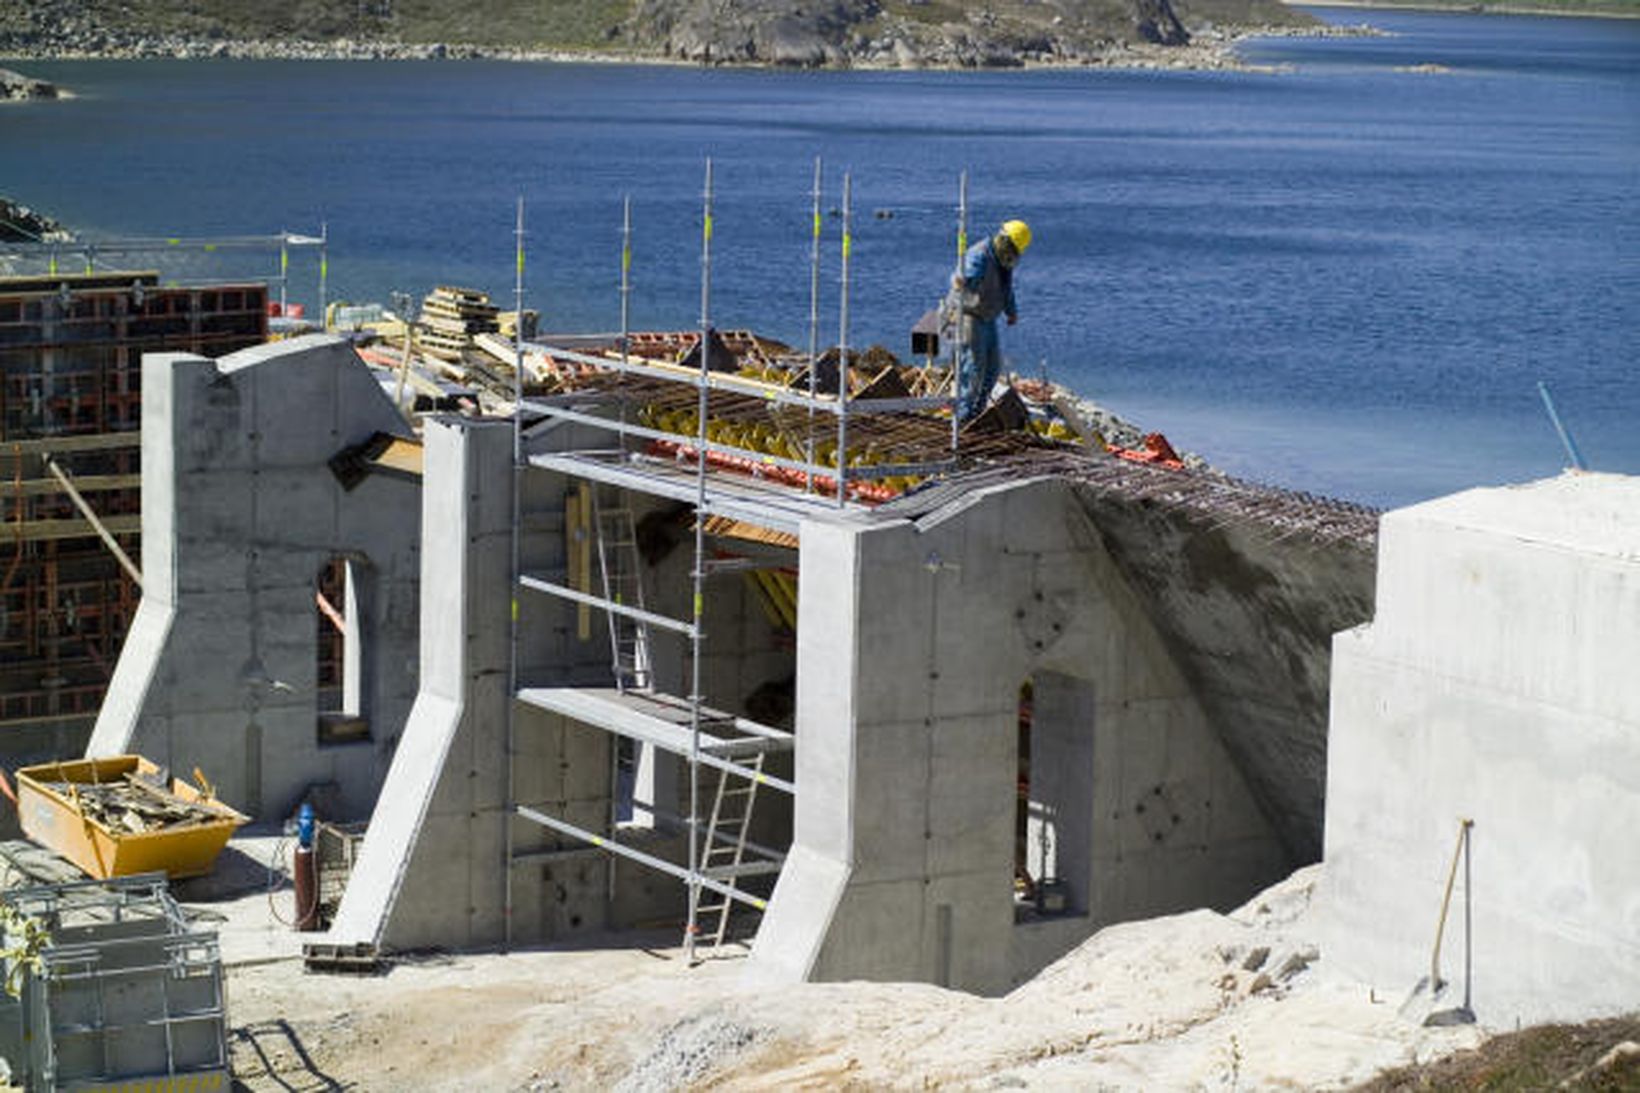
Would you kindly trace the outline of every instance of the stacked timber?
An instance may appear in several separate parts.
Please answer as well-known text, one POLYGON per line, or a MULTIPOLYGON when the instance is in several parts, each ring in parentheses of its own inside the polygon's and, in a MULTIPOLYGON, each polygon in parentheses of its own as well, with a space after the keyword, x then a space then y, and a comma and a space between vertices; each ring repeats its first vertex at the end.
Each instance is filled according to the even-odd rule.
POLYGON ((460 362, 465 351, 471 347, 476 334, 497 332, 499 308, 490 302, 488 294, 481 291, 448 286, 437 286, 423 301, 417 341, 424 353, 446 361, 460 362))

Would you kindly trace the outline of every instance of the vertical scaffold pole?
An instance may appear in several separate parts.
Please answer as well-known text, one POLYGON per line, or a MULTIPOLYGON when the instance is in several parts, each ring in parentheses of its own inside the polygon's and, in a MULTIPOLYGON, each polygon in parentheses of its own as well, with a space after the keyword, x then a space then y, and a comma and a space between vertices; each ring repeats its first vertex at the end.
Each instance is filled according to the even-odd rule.
MULTIPOLYGON (((809 348, 808 346, 809 397, 807 441, 805 451, 805 461, 811 469, 815 463, 815 401, 818 391, 818 379, 817 375, 822 224, 821 198, 822 194, 822 159, 815 156, 812 197, 811 274, 809 348)), ((815 485, 815 477, 812 469, 805 473, 806 491, 812 493, 815 485)))
MULTIPOLYGON (((623 195, 619 291, 619 312, 620 318, 619 351, 622 365, 629 363, 630 319, 629 311, 632 225, 630 194, 623 195)), ((610 764, 610 802, 608 826, 610 839, 614 841, 620 822, 621 794, 621 770, 618 756, 619 742, 611 745, 617 751, 610 764)), ((620 854, 606 854, 606 893, 612 905, 617 892, 617 870, 620 854)), ((623 428, 627 423, 627 399, 624 389, 628 374, 623 368, 616 381, 622 392, 617 401, 619 418, 623 428)), ((641 752, 641 745, 633 744, 633 761, 636 768, 641 752)), ((618 436, 617 445, 625 451, 625 432, 618 436)))
POLYGON ((506 772, 505 805, 502 813, 503 837, 503 951, 510 949, 512 938, 514 832, 513 819, 517 807, 515 766, 517 727, 516 721, 520 630, 518 590, 520 586, 523 453, 523 351, 522 328, 525 259, 524 240, 524 199, 518 197, 515 231, 515 323, 514 356, 513 460, 509 598, 510 604, 507 711, 505 757, 506 772))
POLYGON ((837 506, 844 507, 847 495, 847 421, 849 401, 848 364, 849 302, 849 279, 852 243, 851 232, 851 174, 845 171, 843 178, 841 254, 839 331, 838 390, 839 405, 836 462, 837 506))
MULTIPOLYGON (((623 366, 629 362, 630 326, 630 273, 632 256, 631 245, 632 234, 631 199, 628 194, 623 196, 622 238, 620 264, 619 299, 620 330, 619 339, 619 353, 623 366)), ((627 402, 624 391, 628 374, 623 368, 617 379, 617 383, 623 390, 618 402, 620 422, 624 426, 627 422, 627 402)), ((611 856, 612 867, 615 859, 611 856)))
MULTIPOLYGON (((288 316, 288 303, 287 299, 288 279, 288 266, 289 262, 288 245, 289 235, 288 231, 282 228, 280 235, 279 268, 279 300, 281 316, 288 316)), ((322 321, 323 316, 321 308, 320 317, 322 321)))
POLYGON ((960 286, 968 243, 968 174, 965 168, 960 174, 957 234, 957 248, 953 292, 957 305, 954 325, 951 397, 951 448, 953 455, 958 451, 961 407, 960 386, 965 334, 966 318, 963 306, 963 292, 960 286))
POLYGON ((706 486, 706 456, 711 325, 710 314, 711 252, 713 229, 713 162, 707 158, 703 202, 701 269, 701 334, 697 410, 695 545, 692 608, 688 838, 689 848, 688 917, 685 938, 685 960, 694 962, 698 927, 698 908, 701 886, 699 832, 699 768, 702 690, 702 666, 704 569, 706 486))
POLYGON ((319 316, 322 325, 328 305, 328 223, 321 220, 319 272, 319 316))
POLYGON ((627 363, 628 358, 630 331, 630 274, 632 259, 632 228, 630 195, 624 195, 623 201, 622 242, 620 268, 620 353, 623 364, 627 363))

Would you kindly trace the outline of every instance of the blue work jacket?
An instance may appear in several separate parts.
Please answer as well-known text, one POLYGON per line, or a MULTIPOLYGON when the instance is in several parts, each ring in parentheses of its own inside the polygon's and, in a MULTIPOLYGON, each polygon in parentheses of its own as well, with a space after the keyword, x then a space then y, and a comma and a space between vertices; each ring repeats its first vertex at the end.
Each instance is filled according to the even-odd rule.
POLYGON ((1003 266, 996 256, 992 239, 988 238, 971 246, 965 253, 962 264, 962 275, 964 291, 961 303, 963 312, 982 321, 992 322, 1002 313, 1012 318, 1017 314, 1012 283, 1012 270, 1003 266))

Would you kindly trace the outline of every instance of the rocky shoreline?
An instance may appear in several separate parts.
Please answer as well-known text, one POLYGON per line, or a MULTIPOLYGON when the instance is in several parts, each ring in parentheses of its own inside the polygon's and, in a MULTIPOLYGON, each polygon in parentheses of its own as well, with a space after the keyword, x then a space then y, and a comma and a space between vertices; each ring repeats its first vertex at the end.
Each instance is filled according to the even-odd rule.
MULTIPOLYGON (((739 58, 719 56, 704 62, 688 50, 543 50, 471 44, 419 43, 341 38, 327 41, 206 39, 170 36, 113 34, 101 31, 78 34, 71 29, 22 42, 0 38, 0 56, 32 60, 175 59, 336 60, 412 61, 481 59, 626 64, 718 65, 740 67, 816 67, 865 69, 1084 68, 1202 71, 1272 71, 1271 67, 1249 64, 1238 55, 1235 44, 1246 38, 1277 36, 1348 37, 1382 34, 1365 24, 1353 26, 1265 26, 1200 29, 1184 44, 1106 42, 1086 49, 1055 41, 1032 44, 1041 48, 1001 49, 978 38, 948 33, 941 41, 910 44, 902 37, 887 35, 800 57, 739 58)), ((52 90, 48 97, 65 94, 47 83, 0 69, 0 82, 7 76, 52 90)))
POLYGON ((72 234, 61 224, 49 216, 0 196, 0 241, 11 242, 44 242, 65 241, 72 238, 72 234))
POLYGON ((40 99, 53 99, 68 96, 55 85, 47 81, 29 77, 9 69, 0 68, 0 101, 18 101, 40 99))

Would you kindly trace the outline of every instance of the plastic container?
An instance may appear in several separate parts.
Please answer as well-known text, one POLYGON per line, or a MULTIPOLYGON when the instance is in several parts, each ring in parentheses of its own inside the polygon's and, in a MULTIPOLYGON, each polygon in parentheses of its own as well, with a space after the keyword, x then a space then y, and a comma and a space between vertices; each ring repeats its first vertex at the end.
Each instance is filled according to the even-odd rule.
POLYGON ((200 806, 220 817, 142 833, 113 830, 83 813, 72 797, 49 786, 49 782, 85 785, 121 782, 129 772, 157 776, 160 768, 142 756, 126 755, 44 764, 20 769, 17 773, 18 810, 23 831, 30 839, 62 855, 95 879, 164 871, 172 880, 208 874, 229 838, 248 818, 177 778, 168 787, 173 796, 200 806))

